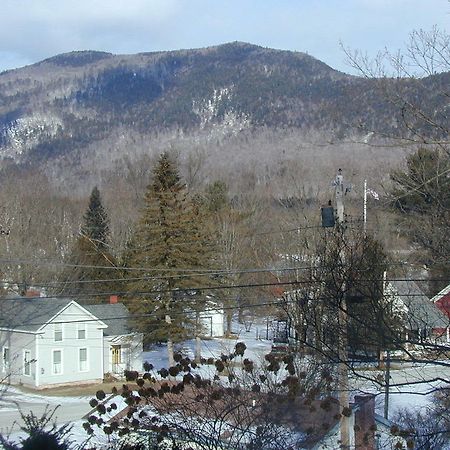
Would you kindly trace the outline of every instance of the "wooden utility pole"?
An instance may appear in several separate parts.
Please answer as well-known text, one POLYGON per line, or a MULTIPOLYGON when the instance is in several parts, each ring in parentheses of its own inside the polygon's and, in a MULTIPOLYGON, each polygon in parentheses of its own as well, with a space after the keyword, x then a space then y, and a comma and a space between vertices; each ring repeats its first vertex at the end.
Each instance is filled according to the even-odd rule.
POLYGON ((364 184, 363 203, 363 226, 364 234, 366 234, 367 224, 367 180, 364 180, 364 184))
POLYGON ((386 355, 385 379, 385 395, 384 414, 384 418, 388 420, 389 418, 389 400, 390 378, 390 352, 391 351, 387 350, 386 355))
POLYGON ((338 226, 343 226, 344 222, 344 204, 343 202, 345 190, 344 186, 344 182, 342 173, 342 169, 339 169, 334 183, 335 185, 336 214, 337 218, 338 226))
MULTIPOLYGON (((342 449, 350 449, 349 411, 349 394, 348 371, 347 362, 348 358, 347 345, 348 338, 347 333, 347 325, 348 321, 347 312, 347 306, 345 296, 345 283, 343 283, 338 316, 340 332, 338 358, 339 358, 338 367, 338 383, 340 411, 340 440, 342 449)), ((344 199, 345 191, 343 174, 341 169, 339 169, 335 181, 335 192, 336 208, 337 226, 344 230, 344 199)), ((344 262, 344 255, 341 255, 341 261, 344 262)))

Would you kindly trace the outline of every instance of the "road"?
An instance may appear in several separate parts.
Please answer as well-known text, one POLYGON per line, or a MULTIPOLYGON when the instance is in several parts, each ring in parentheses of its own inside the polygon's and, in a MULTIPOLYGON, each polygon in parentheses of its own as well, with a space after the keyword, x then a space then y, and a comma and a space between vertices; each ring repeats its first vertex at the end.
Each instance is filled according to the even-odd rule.
MULTIPOLYGON (((54 417, 58 425, 79 420, 91 410, 88 402, 90 397, 57 397, 45 396, 38 392, 34 393, 24 393, 16 388, 9 387, 2 395, 0 391, 0 433, 5 434, 18 431, 23 423, 19 410, 26 414, 31 411, 38 417, 42 416, 46 411, 52 412, 57 407, 54 417)), ((404 362, 399 368, 399 363, 395 363, 397 369, 391 371, 391 384, 406 383, 415 383, 426 380, 433 380, 440 378, 450 381, 450 367, 445 367, 433 364, 412 365, 404 362)), ((431 401, 430 395, 426 398, 424 394, 442 384, 442 380, 432 383, 428 382, 420 384, 413 384, 391 389, 392 401, 390 410, 400 407, 419 406, 431 401)), ((357 376, 351 378, 350 383, 352 389, 359 389, 363 391, 379 391, 379 386, 357 376)), ((365 371, 361 370, 357 373, 373 380, 378 374, 384 381, 384 371, 365 371)))
MULTIPOLYGON (((397 362, 392 365, 396 368, 390 371, 390 379, 389 414, 392 418, 398 409, 422 408, 430 404, 433 400, 432 394, 434 390, 445 384, 450 384, 450 367, 433 364, 423 364, 399 363, 397 362)), ((378 384, 370 381, 378 377, 384 386, 384 371, 368 370, 370 371, 358 370, 356 376, 351 374, 350 385, 352 390, 359 390, 365 392, 373 392, 384 393, 383 388, 378 384), (364 380, 362 377, 368 377, 364 380)), ((378 402, 378 411, 382 411, 384 403, 384 395, 380 395, 378 402)))
POLYGON ((51 412, 57 408, 53 417, 59 425, 81 419, 84 415, 90 411, 89 401, 89 397, 56 397, 46 396, 36 393, 37 394, 24 393, 15 388, 9 388, 2 393, 0 400, 0 432, 4 435, 13 432, 19 431, 23 421, 20 412, 27 414, 31 411, 35 416, 40 417, 45 413, 51 412))
MULTIPOLYGON (((437 365, 433 363, 423 364, 412 364, 407 362, 401 363, 395 362, 390 372, 390 382, 392 385, 397 384, 409 383, 410 385, 418 385, 422 384, 426 385, 432 381, 436 380, 441 383, 446 381, 450 384, 450 362, 448 366, 437 365)), ((381 376, 384 384, 384 371, 370 370, 371 371, 358 370, 357 373, 373 380, 377 375, 381 376)))

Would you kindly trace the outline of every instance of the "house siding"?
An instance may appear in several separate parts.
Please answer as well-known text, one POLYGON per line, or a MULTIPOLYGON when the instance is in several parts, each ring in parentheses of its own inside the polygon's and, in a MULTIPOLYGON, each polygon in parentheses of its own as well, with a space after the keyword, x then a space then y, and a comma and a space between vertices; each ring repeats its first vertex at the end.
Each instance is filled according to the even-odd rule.
MULTIPOLYGON (((8 319, 23 307, 28 315, 22 320, 10 321, 15 327, 0 329, 0 379, 6 382, 40 388, 63 385, 96 382, 103 380, 105 372, 112 371, 112 346, 120 346, 120 364, 116 366, 116 373, 122 374, 125 369, 142 371, 143 336, 138 333, 130 333, 122 327, 110 320, 106 324, 99 316, 114 317, 114 312, 95 305, 100 315, 96 314, 73 301, 68 300, 62 301, 55 300, 54 306, 53 299, 43 300, 42 306, 43 314, 39 315, 39 299, 33 300, 33 304, 29 299, 12 299, 9 312, 3 316, 3 322, 7 325, 8 319), (112 336, 110 330, 119 331, 112 336), (59 370, 55 371, 56 366, 59 370)), ((128 311, 122 307, 122 315, 127 315, 128 311)))
POLYGON ((438 300, 435 303, 438 308, 448 317, 450 317, 450 293, 447 293, 447 294, 443 296, 438 300))
POLYGON ((54 341, 54 324, 51 323, 42 328, 42 334, 38 335, 39 360, 37 362, 39 373, 39 383, 37 387, 75 382, 86 382, 103 380, 103 331, 98 322, 94 320, 76 305, 72 304, 56 317, 52 322, 63 322, 63 336, 62 341, 54 341), (53 368, 53 353, 56 349, 61 351, 61 373, 55 374, 53 368), (87 370, 80 370, 79 351, 83 348, 87 348, 87 370), (78 339, 78 331, 80 322, 86 326, 86 339, 78 339))
POLYGON ((124 370, 142 371, 143 334, 138 333, 134 333, 126 336, 109 336, 104 338, 104 362, 105 372, 112 374, 122 374, 124 370), (121 354, 120 359, 121 363, 113 367, 112 354, 112 346, 120 345, 121 354))
POLYGON ((214 309, 204 313, 201 313, 200 318, 203 329, 203 335, 206 337, 220 337, 224 336, 224 328, 225 330, 224 321, 224 311, 221 309, 214 309))
POLYGON ((3 348, 6 347, 9 349, 10 360, 9 361, 9 369, 3 367, 3 359, 1 362, 1 378, 12 384, 22 384, 28 386, 34 386, 36 377, 36 365, 35 361, 36 357, 35 335, 30 333, 26 333, 2 331, 0 334, 0 341, 2 348, 2 360, 3 358, 3 348), (24 375, 24 350, 30 351, 30 375, 24 375))

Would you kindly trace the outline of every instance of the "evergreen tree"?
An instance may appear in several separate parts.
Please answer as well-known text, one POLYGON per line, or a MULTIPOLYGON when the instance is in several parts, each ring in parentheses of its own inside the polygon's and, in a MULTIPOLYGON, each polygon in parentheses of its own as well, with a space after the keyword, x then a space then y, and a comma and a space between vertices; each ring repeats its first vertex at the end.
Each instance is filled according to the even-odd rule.
POLYGON ((108 219, 107 214, 102 204, 100 193, 97 187, 94 187, 91 194, 88 207, 83 218, 84 222, 81 227, 80 234, 68 259, 69 266, 62 274, 62 279, 65 283, 62 289, 61 295, 80 295, 78 300, 83 303, 92 303, 93 300, 99 302, 104 301, 110 292, 114 292, 118 288, 116 280, 117 276, 116 262, 108 247, 109 233, 108 219))
POLYGON ((228 198, 228 187, 224 181, 217 180, 210 184, 206 186, 206 203, 208 210, 212 213, 219 213, 229 206, 230 202, 228 198))
POLYGON ((173 365, 173 343, 183 339, 190 335, 199 335, 195 325, 195 312, 199 312, 205 301, 205 293, 193 288, 208 285, 209 280, 194 270, 210 269, 212 261, 212 247, 202 204, 189 198, 186 187, 180 179, 177 168, 168 155, 164 152, 160 157, 153 174, 153 181, 148 187, 144 198, 145 203, 129 253, 128 264, 142 270, 129 276, 133 278, 130 283, 130 291, 140 292, 140 296, 130 294, 129 306, 133 313, 140 316, 135 323, 143 333, 146 342, 168 341, 169 363, 173 365))
POLYGON ((96 185, 92 191, 89 202, 88 208, 84 216, 84 224, 81 228, 81 234, 94 243, 97 249, 102 249, 106 248, 109 235, 109 230, 107 214, 102 204, 99 190, 96 185))
POLYGON ((450 250, 450 242, 448 238, 450 230, 450 157, 448 153, 439 149, 420 148, 407 158, 407 170, 396 170, 391 173, 391 178, 394 184, 392 192, 393 203, 398 211, 401 224, 400 228, 408 238, 425 250, 427 258, 422 260, 430 269, 430 295, 434 295, 447 285, 450 274, 450 267, 448 263, 448 257, 450 250))

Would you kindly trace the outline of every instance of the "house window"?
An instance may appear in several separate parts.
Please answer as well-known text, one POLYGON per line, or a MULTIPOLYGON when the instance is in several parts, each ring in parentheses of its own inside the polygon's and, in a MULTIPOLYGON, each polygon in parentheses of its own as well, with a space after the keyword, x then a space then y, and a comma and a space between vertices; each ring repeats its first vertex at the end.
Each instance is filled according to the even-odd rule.
POLYGON ((55 323, 54 326, 54 340, 55 342, 59 342, 63 340, 63 336, 62 323, 55 323))
POLYGON ((53 350, 53 374, 57 375, 62 373, 62 351, 60 350, 53 350))
POLYGON ((77 337, 79 339, 86 339, 86 324, 84 323, 80 323, 82 324, 78 324, 78 328, 77 337))
POLYGON ((3 372, 7 372, 9 371, 10 361, 10 357, 9 348, 7 347, 3 347, 2 356, 2 366, 3 372))
POLYGON ((24 354, 23 365, 23 374, 27 376, 30 376, 31 374, 31 352, 28 350, 24 350, 23 356, 24 354))
POLYGON ((79 368, 80 372, 83 372, 88 371, 88 363, 87 352, 87 348, 80 348, 79 351, 79 368))

